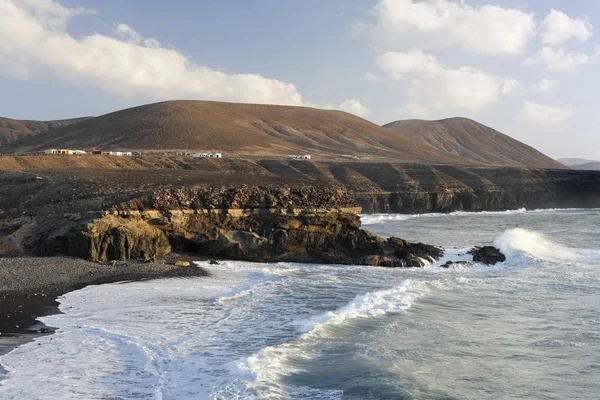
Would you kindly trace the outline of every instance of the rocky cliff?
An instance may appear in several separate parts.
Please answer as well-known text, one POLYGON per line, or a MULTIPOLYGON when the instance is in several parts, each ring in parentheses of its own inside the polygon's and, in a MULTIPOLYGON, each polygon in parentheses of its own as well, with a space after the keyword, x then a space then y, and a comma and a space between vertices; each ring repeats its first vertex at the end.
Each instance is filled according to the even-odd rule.
POLYGON ((31 253, 39 255, 71 254, 93 260, 135 259, 154 260, 175 249, 191 251, 206 255, 260 261, 306 261, 398 266, 420 264, 419 258, 435 258, 439 252, 434 248, 414 245, 398 240, 387 241, 361 230, 357 213, 410 213, 497 210, 520 208, 600 207, 600 173, 587 171, 485 168, 366 162, 322 162, 270 160, 197 160, 157 156, 132 159, 96 157, 0 157, 0 203, 0 255, 31 253))
POLYGON ((359 214, 361 210, 350 193, 342 187, 318 187, 306 185, 242 186, 185 188, 160 190, 116 204, 107 211, 70 214, 35 219, 36 229, 23 238, 23 248, 40 255, 66 254, 96 261, 140 259, 151 262, 170 253, 173 249, 202 255, 260 262, 295 262, 357 264, 393 267, 417 267, 439 258, 443 252, 438 248, 421 244, 412 244, 397 238, 385 239, 361 229, 359 214))

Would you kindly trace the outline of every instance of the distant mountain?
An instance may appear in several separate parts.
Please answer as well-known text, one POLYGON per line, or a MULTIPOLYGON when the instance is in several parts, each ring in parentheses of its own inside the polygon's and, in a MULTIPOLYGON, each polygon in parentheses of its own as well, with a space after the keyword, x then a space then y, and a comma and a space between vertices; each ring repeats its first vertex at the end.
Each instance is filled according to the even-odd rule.
MULTIPOLYGON (((600 161, 578 158, 564 158, 557 160, 557 161, 567 166, 572 167, 586 164, 595 163, 599 163, 600 161)), ((579 168, 574 168, 577 169, 579 168)))
POLYGON ((7 145, 28 136, 33 136, 44 133, 57 128, 69 125, 88 119, 89 117, 70 119, 51 121, 40 121, 16 120, 0 117, 0 147, 7 145))
POLYGON ((472 120, 464 118, 451 118, 438 121, 410 120, 397 121, 383 126, 400 134, 404 137, 412 139, 418 142, 424 147, 428 147, 461 157, 474 163, 490 165, 522 167, 553 168, 564 169, 564 165, 554 160, 531 147, 491 128, 472 120))
POLYGON ((587 170, 600 171, 600 162, 591 162, 583 164, 569 166, 573 169, 578 170, 587 170))

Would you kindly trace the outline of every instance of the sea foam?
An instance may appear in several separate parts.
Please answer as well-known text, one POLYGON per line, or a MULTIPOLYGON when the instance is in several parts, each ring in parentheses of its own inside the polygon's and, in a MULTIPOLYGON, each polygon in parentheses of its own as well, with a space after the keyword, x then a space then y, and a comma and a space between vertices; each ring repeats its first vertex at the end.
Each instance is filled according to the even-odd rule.
POLYGON ((560 244, 553 242, 543 234, 536 232, 520 228, 506 230, 501 236, 494 241, 494 245, 502 251, 508 258, 524 255, 539 259, 552 261, 571 260, 577 258, 577 254, 570 249, 560 244))

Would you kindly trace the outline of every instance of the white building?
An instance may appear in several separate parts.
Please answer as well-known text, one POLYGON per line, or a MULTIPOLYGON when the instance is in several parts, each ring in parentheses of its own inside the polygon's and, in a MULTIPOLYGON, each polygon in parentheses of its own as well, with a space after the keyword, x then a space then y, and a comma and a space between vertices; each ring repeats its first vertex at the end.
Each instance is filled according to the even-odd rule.
POLYGON ((82 150, 62 149, 49 149, 44 151, 44 154, 49 155, 83 155, 87 154, 86 152, 82 150))
POLYGON ((301 160, 309 160, 312 158, 311 155, 288 155, 286 156, 288 159, 301 160))
POLYGON ((108 155, 117 156, 129 156, 129 157, 133 155, 133 153, 132 152, 116 151, 111 151, 107 153, 108 155))
POLYGON ((222 153, 196 153, 192 154, 193 159, 194 158, 223 158, 222 153))

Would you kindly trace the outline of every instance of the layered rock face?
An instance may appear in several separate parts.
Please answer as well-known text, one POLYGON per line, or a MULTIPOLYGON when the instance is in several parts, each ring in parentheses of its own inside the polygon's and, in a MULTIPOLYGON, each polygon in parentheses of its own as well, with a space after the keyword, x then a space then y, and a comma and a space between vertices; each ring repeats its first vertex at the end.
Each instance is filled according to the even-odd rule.
MULTIPOLYGON (((217 187, 158 191, 147 197, 134 199, 116 206, 104 215, 76 226, 60 238, 54 237, 53 241, 66 244, 66 253, 94 261, 141 259, 151 261, 167 254, 174 249, 203 255, 261 262, 293 262, 358 264, 391 267, 418 267, 438 259, 443 253, 436 247, 420 244, 412 244, 397 238, 384 239, 362 229, 358 214, 361 210, 346 190, 339 188, 321 188, 310 186, 287 187, 270 186, 266 187, 241 187, 233 188, 217 187)), ((42 248, 55 248, 59 246, 45 244, 42 248)))

